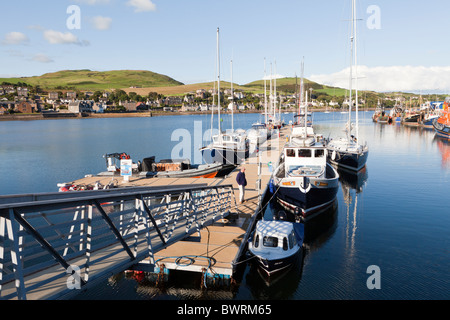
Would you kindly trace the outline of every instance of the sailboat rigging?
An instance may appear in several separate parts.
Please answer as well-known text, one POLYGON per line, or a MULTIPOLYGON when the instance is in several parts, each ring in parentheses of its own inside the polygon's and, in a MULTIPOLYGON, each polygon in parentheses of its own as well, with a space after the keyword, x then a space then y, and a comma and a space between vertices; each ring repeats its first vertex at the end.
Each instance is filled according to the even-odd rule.
POLYGON ((249 155, 249 143, 246 135, 245 130, 234 130, 234 122, 232 125, 232 130, 227 130, 226 132, 222 132, 221 121, 221 103, 220 80, 220 32, 219 28, 217 28, 217 92, 218 100, 217 104, 218 116, 218 134, 212 136, 212 143, 200 149, 204 160, 207 163, 222 163, 228 165, 237 165, 242 163, 249 155))
POLYGON ((356 0, 352 0, 352 19, 350 43, 351 51, 349 90, 349 104, 348 119, 345 130, 346 134, 345 138, 334 139, 330 141, 327 146, 329 152, 328 156, 331 163, 339 168, 344 168, 356 172, 365 167, 369 151, 367 144, 363 145, 359 143, 359 119, 358 114, 359 110, 358 81, 358 77, 356 73, 355 88, 355 107, 356 115, 355 120, 356 124, 355 129, 355 136, 352 135, 353 125, 351 121, 351 115, 353 103, 353 99, 352 95, 353 91, 353 66, 355 63, 355 70, 357 70, 357 40, 356 33, 357 29, 356 8, 356 0))

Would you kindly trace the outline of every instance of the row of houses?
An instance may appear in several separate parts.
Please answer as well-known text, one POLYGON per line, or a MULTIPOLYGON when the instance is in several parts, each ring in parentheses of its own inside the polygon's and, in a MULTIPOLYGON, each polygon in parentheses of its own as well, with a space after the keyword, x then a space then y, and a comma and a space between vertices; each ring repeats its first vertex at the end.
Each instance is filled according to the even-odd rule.
POLYGON ((1 95, 12 94, 16 94, 20 97, 28 97, 29 93, 29 89, 26 87, 16 87, 12 85, 3 85, 1 86, 0 87, 0 97, 1 95))

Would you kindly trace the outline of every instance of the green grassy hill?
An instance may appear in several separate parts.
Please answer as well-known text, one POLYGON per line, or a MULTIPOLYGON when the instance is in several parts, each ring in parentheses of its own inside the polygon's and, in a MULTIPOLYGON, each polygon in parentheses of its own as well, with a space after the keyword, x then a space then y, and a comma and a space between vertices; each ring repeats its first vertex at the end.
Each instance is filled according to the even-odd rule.
POLYGON ((90 90, 100 90, 117 89, 133 87, 159 87, 178 86, 184 84, 167 76, 148 71, 135 71, 127 70, 102 72, 87 70, 68 70, 52 73, 48 73, 41 76, 16 78, 0 78, 0 83, 5 82, 14 83, 23 82, 34 86, 38 85, 44 89, 67 89, 90 90))
MULTIPOLYGON (((346 95, 346 89, 339 88, 326 86, 309 80, 304 78, 304 86, 307 91, 310 88, 312 88, 315 94, 321 93, 325 93, 331 96, 335 96, 337 97, 346 95)), ((300 84, 301 78, 287 77, 283 78, 277 79, 277 91, 281 93, 286 92, 291 93, 295 92, 296 81, 297 83, 297 88, 300 84)), ((264 80, 258 80, 245 85, 242 87, 250 88, 254 90, 263 92, 264 88, 264 80)), ((269 81, 267 81, 267 90, 269 90, 269 81)))

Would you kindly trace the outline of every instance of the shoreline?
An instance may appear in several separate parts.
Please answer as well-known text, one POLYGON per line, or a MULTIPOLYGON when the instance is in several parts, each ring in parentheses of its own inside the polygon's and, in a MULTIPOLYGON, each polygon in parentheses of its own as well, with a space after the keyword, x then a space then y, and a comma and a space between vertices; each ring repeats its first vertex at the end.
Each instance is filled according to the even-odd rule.
MULTIPOLYGON (((210 115, 210 112, 202 112, 198 111, 188 112, 182 112, 174 111, 176 112, 153 111, 151 112, 140 112, 118 113, 95 113, 85 114, 65 113, 53 112, 49 113, 29 114, 0 115, 0 121, 24 121, 47 120, 75 119, 79 119, 126 118, 130 118, 137 117, 135 118, 149 117, 168 116, 191 115, 210 115)), ((255 110, 239 112, 234 113, 236 114, 253 114, 260 113, 263 111, 255 110)), ((326 109, 321 108, 312 110, 312 112, 324 112, 326 109)), ((232 114, 228 111, 226 112, 222 112, 222 114, 232 114)), ((368 108, 368 111, 374 111, 374 108, 368 108)), ((330 113, 339 112, 341 111, 329 111, 330 113)), ((292 113, 293 111, 284 111, 292 113)))

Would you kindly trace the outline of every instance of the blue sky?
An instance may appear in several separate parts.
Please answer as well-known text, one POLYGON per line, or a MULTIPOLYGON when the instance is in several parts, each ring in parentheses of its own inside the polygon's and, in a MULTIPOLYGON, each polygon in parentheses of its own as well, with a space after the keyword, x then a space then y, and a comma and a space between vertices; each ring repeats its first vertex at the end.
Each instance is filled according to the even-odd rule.
MULTIPOLYGON (((153 71, 167 75, 185 83, 212 81, 215 73, 216 35, 217 26, 221 31, 221 79, 230 81, 230 60, 233 59, 233 81, 242 84, 263 78, 265 57, 267 62, 267 70, 276 63, 276 73, 283 76, 300 75, 301 59, 305 56, 305 76, 322 83, 341 86, 348 85, 347 69, 349 65, 349 25, 351 0, 282 0, 278 1, 254 0, 48 0, 35 1, 16 0, 2 3, 2 18, 0 22, 0 76, 29 76, 69 69, 88 69, 100 71, 129 69, 153 71), (80 8, 80 29, 68 29, 67 20, 73 16, 66 11, 71 4, 80 8)), ((439 0, 357 0, 358 24, 358 73, 361 88, 383 91, 396 90, 434 90, 450 92, 449 34, 450 30, 450 2, 439 0), (374 6, 380 11, 378 16, 368 9, 374 6), (370 23, 376 28, 368 28, 370 23)))

